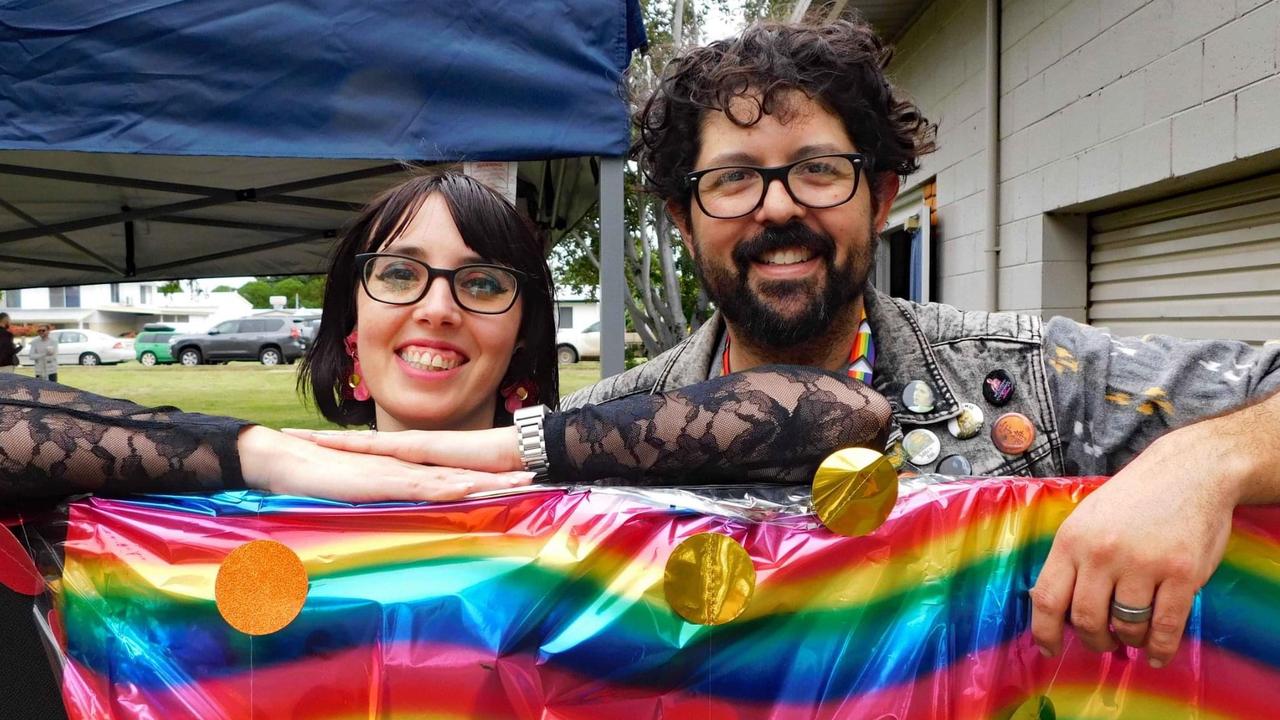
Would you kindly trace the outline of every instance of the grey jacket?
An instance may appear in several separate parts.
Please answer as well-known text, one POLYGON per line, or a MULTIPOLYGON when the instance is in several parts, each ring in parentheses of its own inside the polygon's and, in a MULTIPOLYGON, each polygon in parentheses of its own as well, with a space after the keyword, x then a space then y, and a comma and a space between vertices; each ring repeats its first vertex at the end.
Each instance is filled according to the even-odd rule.
MULTIPOLYGON (((1191 341, 1161 336, 1121 338, 1058 316, 1045 322, 1036 316, 968 311, 941 304, 919 305, 871 291, 865 299, 877 349, 872 386, 893 404, 895 421, 903 432, 919 427, 930 429, 942 443, 938 458, 961 453, 972 463, 974 474, 1054 476, 1111 475, 1165 431, 1241 405, 1280 390, 1280 344, 1270 343, 1262 349, 1232 341, 1191 341), (989 429, 998 416, 1010 411, 1022 413, 1036 425, 1036 439, 1025 453, 1013 457, 1000 452, 992 442, 989 429), (962 441, 948 432, 947 421, 959 415, 964 401, 979 406, 986 420, 978 436, 962 441), (981 389, 987 374, 999 368, 1009 373, 1016 388, 1008 404, 998 408, 985 400, 981 389), (931 386, 936 397, 933 411, 921 415, 905 409, 901 394, 907 382, 923 380, 931 386)), ((717 314, 681 344, 638 367, 578 391, 560 403, 567 409, 641 393, 661 393, 719 376, 725 324, 717 314)))
POLYGON ((58 343, 51 337, 46 340, 36 336, 30 343, 30 355, 34 364, 34 372, 37 377, 45 377, 58 372, 58 343))

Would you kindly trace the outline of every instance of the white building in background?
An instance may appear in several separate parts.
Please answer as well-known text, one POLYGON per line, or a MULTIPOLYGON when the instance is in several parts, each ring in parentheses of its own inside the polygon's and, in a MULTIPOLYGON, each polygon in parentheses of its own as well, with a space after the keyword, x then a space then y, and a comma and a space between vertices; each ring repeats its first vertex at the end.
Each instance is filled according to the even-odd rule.
POLYGON ((5 290, 0 302, 0 309, 9 314, 13 322, 21 324, 48 323, 57 328, 85 328, 116 335, 139 330, 148 323, 165 323, 185 332, 201 332, 221 321, 250 314, 253 306, 235 291, 218 292, 188 291, 165 295, 158 292, 164 282, 138 282, 11 290, 5 290))
POLYGON ((581 331, 600 320, 600 301, 585 297, 558 297, 555 302, 556 312, 556 330, 570 330, 581 331))

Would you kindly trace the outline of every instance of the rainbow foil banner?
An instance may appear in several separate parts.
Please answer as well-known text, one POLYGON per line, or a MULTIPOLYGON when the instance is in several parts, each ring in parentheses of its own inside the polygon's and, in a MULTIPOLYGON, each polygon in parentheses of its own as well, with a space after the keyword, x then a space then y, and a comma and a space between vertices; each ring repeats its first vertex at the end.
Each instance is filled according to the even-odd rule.
POLYGON ((854 538, 833 535, 809 512, 792 512, 785 503, 708 500, 690 493, 609 489, 543 489, 439 505, 350 505, 252 493, 84 500, 69 505, 60 573, 48 575, 54 622, 50 640, 61 653, 65 704, 76 718, 726 718, 796 720, 803 718, 1005 718, 1025 704, 1047 696, 1059 718, 1276 718, 1280 706, 1280 507, 1239 510, 1224 563, 1198 597, 1183 645, 1171 666, 1156 671, 1136 651, 1092 654, 1069 634, 1064 655, 1043 659, 1029 639, 1029 590, 1060 522, 1100 480, 991 479, 916 486, 904 492, 886 523, 870 535, 854 538), (261 538, 283 543, 301 558, 309 585, 300 615, 273 635, 247 636, 227 625, 214 603, 215 576, 232 549, 261 538), (747 550, 756 573, 754 594, 742 615, 724 625, 700 626, 676 616, 664 597, 664 564, 676 544, 704 531, 729 535, 747 550))

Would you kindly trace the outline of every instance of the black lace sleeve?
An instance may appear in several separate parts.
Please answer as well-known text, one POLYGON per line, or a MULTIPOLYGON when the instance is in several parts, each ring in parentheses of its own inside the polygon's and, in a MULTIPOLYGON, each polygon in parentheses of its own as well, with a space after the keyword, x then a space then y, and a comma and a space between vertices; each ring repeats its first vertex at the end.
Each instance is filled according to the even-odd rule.
POLYGON ((644 485, 708 484, 754 482, 807 483, 819 463, 834 450, 858 445, 882 449, 891 409, 885 398, 849 377, 810 368, 790 366, 771 366, 723 377, 660 395, 636 395, 547 417, 546 436, 551 482, 644 485))
POLYGON ((61 385, 13 375, 0 375, 0 503, 65 497, 76 493, 125 494, 140 492, 188 492, 244 487, 236 444, 239 431, 249 423, 233 419, 181 412, 171 407, 148 408, 125 401, 106 398, 61 385))

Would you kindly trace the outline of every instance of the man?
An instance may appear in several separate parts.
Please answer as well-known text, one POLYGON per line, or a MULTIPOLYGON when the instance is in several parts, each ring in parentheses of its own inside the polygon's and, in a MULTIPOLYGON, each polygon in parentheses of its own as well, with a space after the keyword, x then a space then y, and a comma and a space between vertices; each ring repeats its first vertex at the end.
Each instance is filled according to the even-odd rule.
POLYGON ((52 382, 58 382, 58 365, 57 361, 58 347, 57 340, 50 338, 50 325, 42 325, 37 329, 38 337, 31 342, 31 354, 34 364, 35 377, 52 382))
POLYGON ((925 471, 958 454, 979 475, 1114 475, 1064 522, 1032 593, 1032 635, 1046 656, 1060 652, 1067 618, 1086 646, 1102 652, 1124 644, 1142 648, 1157 668, 1174 656, 1195 594, 1220 562, 1236 504, 1280 502, 1280 347, 1259 351, 1231 342, 1184 342, 1168 338, 1121 339, 1065 319, 963 311, 943 305, 917 305, 885 296, 866 286, 878 231, 883 227, 902 176, 918 169, 917 156, 932 149, 930 126, 911 103, 895 92, 882 72, 891 54, 866 24, 840 22, 823 28, 759 24, 733 39, 690 50, 670 63, 664 80, 636 118, 640 136, 635 153, 651 190, 663 198, 719 314, 683 343, 640 367, 574 394, 562 404, 569 408, 638 393, 656 393, 769 363, 806 364, 849 373, 869 383, 893 403, 897 430, 913 434, 909 459, 925 471), (961 415, 963 404, 980 411, 993 432, 947 431, 947 422, 961 415))
POLYGON ((20 347, 16 344, 14 336, 10 329, 10 317, 8 313, 0 312, 0 373, 13 373, 19 363, 18 354, 20 347))

